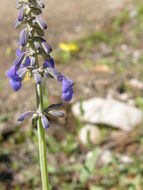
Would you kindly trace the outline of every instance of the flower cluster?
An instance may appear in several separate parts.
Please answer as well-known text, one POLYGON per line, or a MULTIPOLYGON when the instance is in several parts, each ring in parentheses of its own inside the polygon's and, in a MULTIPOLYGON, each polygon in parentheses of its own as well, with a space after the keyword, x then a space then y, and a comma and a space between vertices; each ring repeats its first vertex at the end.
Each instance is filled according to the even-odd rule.
POLYGON ((44 75, 49 79, 54 78, 61 83, 62 91, 62 97, 64 101, 70 101, 73 96, 73 81, 67 78, 55 69, 55 65, 54 60, 51 56, 52 49, 48 42, 43 38, 45 30, 47 29, 47 25, 45 21, 39 16, 42 12, 42 10, 45 6, 41 0, 18 0, 17 5, 17 9, 20 9, 17 19, 15 23, 15 29, 22 25, 25 26, 21 32, 19 38, 19 46, 16 53, 16 58, 11 67, 7 72, 7 77, 9 78, 11 87, 14 91, 18 91, 22 86, 22 82, 28 72, 30 77, 34 77, 35 83, 40 84, 44 75), (42 56, 43 60, 43 64, 40 65, 38 59, 39 56, 42 56))

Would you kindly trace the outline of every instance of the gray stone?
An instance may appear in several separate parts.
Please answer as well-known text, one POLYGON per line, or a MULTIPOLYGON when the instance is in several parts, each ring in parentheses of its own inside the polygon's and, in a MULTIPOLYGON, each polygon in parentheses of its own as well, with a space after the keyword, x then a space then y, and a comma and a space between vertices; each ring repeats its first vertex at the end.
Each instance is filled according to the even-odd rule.
POLYGON ((93 124, 103 124, 108 125, 113 127, 118 128, 125 131, 130 131, 137 126, 141 124, 142 120, 142 112, 137 108, 124 103, 113 99, 111 99, 97 98, 95 97, 88 100, 82 102, 78 102, 73 105, 72 110, 73 114, 77 117, 81 119, 82 121, 93 124))
POLYGON ((79 136, 80 142, 84 145, 88 145, 88 140, 93 144, 99 144, 101 140, 101 133, 97 126, 88 124, 84 126, 83 126, 79 132, 78 138, 79 136))

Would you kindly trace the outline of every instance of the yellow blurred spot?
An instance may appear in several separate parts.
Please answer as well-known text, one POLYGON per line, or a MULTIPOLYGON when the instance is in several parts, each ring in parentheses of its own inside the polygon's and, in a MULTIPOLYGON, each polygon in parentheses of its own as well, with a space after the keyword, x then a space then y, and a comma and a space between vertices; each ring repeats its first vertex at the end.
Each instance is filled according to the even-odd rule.
POLYGON ((27 72, 25 78, 24 77, 24 82, 29 82, 27 81, 32 80, 32 82, 35 82, 33 77, 30 76, 30 73, 27 72))
POLYGON ((11 55, 12 51, 11 47, 9 47, 6 49, 6 53, 9 57, 11 55))
POLYGON ((77 45, 73 43, 61 43, 63 42, 59 43, 59 45, 60 49, 66 52, 75 52, 79 50, 79 49, 77 45))

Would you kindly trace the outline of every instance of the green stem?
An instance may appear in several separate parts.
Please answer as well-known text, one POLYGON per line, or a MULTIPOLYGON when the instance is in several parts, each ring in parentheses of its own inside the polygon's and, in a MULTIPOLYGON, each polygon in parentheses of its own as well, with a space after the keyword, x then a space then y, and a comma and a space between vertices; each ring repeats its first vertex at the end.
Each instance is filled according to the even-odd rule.
MULTIPOLYGON (((41 172, 42 184, 43 190, 49 190, 48 175, 47 167, 46 150, 45 133, 45 131, 42 125, 40 117, 38 121, 37 120, 38 136, 39 150, 40 166, 41 172)), ((43 111, 43 99, 42 84, 37 84, 39 85, 36 85, 37 102, 37 108, 39 113, 42 113, 43 111)))

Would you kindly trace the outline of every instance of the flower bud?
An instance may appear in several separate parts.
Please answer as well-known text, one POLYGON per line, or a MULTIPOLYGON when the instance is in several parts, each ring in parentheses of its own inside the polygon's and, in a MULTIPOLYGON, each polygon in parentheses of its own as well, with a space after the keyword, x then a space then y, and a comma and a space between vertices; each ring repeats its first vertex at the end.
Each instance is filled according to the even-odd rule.
POLYGON ((25 76, 27 71, 27 68, 25 66, 24 68, 20 68, 16 73, 22 80, 25 76))
POLYGON ((19 28, 21 25, 23 23, 18 20, 16 20, 15 23, 14 27, 17 28, 19 28))
POLYGON ((53 69, 55 65, 54 60, 53 58, 48 59, 50 60, 45 60, 43 66, 45 68, 52 67, 53 69))
POLYGON ((56 110, 51 110, 47 113, 54 117, 64 117, 64 113, 56 110))
POLYGON ((21 22, 23 21, 24 15, 24 8, 22 8, 19 13, 18 17, 18 21, 21 22))
POLYGON ((42 121, 43 128, 48 128, 49 126, 49 122, 45 115, 42 114, 41 119, 41 123, 42 121))
POLYGON ((36 20, 39 25, 41 29, 46 30, 47 29, 47 25, 45 21, 41 18, 37 17, 36 20))
POLYGON ((27 119, 35 113, 34 111, 29 111, 25 112, 19 116, 18 121, 21 122, 27 119))
POLYGON ((40 84, 42 82, 41 77, 41 76, 37 70, 34 74, 34 79, 36 84, 40 84))
POLYGON ((66 79, 68 78, 63 77, 62 84, 62 96, 63 100, 67 102, 70 101, 73 97, 73 91, 72 87, 73 83, 72 80, 66 79))
POLYGON ((42 46, 46 53, 49 54, 52 52, 52 48, 51 47, 47 42, 43 40, 41 43, 42 46))
POLYGON ((20 36, 20 45, 22 46, 26 46, 27 44, 27 29, 25 29, 21 31, 20 36))
POLYGON ((10 84, 12 88, 14 91, 18 91, 21 87, 22 85, 21 81, 18 81, 14 79, 10 79, 10 84))

